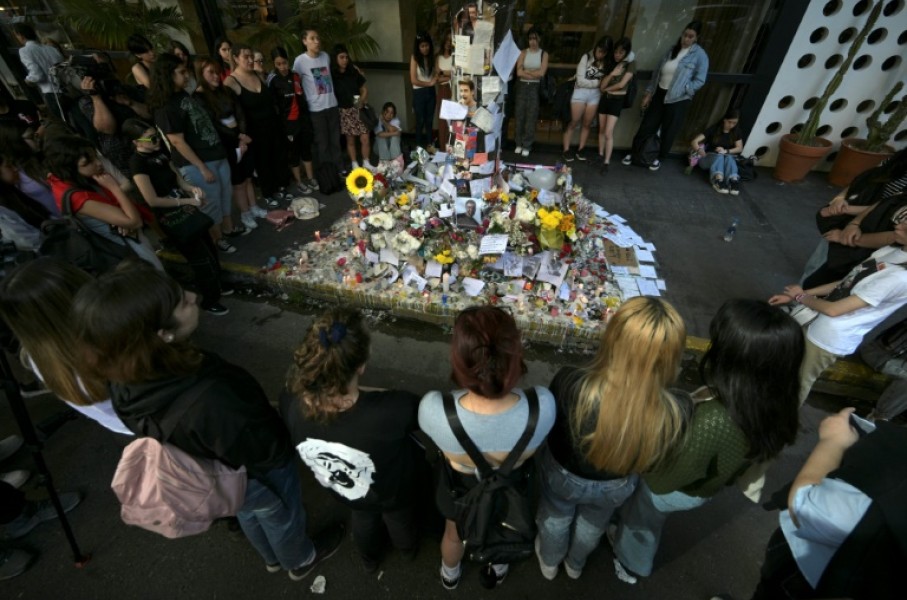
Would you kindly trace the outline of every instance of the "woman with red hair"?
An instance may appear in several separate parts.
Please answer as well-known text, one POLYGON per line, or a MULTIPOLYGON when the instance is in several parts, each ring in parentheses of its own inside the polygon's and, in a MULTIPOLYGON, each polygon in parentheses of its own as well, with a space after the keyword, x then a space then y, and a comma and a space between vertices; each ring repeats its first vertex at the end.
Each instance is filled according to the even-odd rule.
MULTIPOLYGON (((537 396, 538 418, 533 435, 513 472, 524 471, 527 477, 534 468, 531 457, 543 442, 554 423, 555 411, 554 399, 548 389, 538 386, 526 391, 515 387, 526 370, 519 331, 513 318, 506 312, 494 307, 484 306, 464 310, 457 317, 454 326, 450 358, 453 382, 460 388, 451 392, 458 418, 468 436, 491 466, 498 468, 516 445, 526 428, 530 417, 530 396, 537 396)), ((468 490, 479 482, 478 469, 453 433, 445 412, 443 392, 433 391, 424 396, 419 407, 419 426, 442 451, 450 469, 450 486, 460 491, 468 490)), ((452 497, 450 493, 438 494, 439 510, 447 521, 441 543, 441 582, 446 589, 456 589, 460 579, 460 563, 465 549, 457 530, 453 501, 441 502, 452 497)), ((509 565, 495 564, 492 586, 501 583, 506 576, 509 565)))

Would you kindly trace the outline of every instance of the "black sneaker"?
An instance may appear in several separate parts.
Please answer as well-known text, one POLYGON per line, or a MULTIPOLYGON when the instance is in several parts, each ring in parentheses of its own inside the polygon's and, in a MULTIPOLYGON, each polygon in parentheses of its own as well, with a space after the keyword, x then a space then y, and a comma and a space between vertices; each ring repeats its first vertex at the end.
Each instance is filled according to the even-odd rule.
POLYGON ((728 182, 728 188, 730 195, 739 195, 740 191, 739 186, 739 180, 735 179, 730 179, 728 182))
POLYGON ((575 157, 577 161, 585 162, 587 159, 585 155, 584 150, 579 150, 575 153, 575 157))
POLYGON ((225 237, 232 238, 243 236, 245 236, 251 233, 251 230, 242 225, 236 225, 230 232, 226 232, 223 234, 225 237))
POLYGON ((371 574, 378 570, 380 563, 378 560, 360 554, 359 556, 361 564, 366 573, 371 574))
POLYGON ((569 151, 563 151, 561 159, 565 162, 572 162, 574 159, 574 155, 569 153, 569 151))
MULTIPOLYGON (((24 536, 30 532, 40 523, 57 518, 58 515, 51 501, 47 499, 39 501, 27 501, 22 513, 12 521, 2 526, 3 533, 0 539, 7 540, 13 540, 24 536)), ((77 493, 65 492, 58 495, 64 513, 68 513, 80 503, 81 498, 77 493)))
POLYGON ((621 161, 622 164, 626 166, 630 166, 632 163, 632 157, 630 154, 626 154, 621 161))
POLYGON ((225 315, 229 313, 229 309, 225 306, 217 302, 209 304, 203 305, 200 307, 204 311, 216 316, 221 316, 225 315))
POLYGON ((20 383, 20 395, 24 398, 29 398, 51 393, 38 379, 29 383, 20 383))
POLYGON ((603 162, 602 161, 599 171, 601 175, 602 175, 606 174, 609 170, 609 163, 603 162))
POLYGON ((236 289, 229 285, 225 284, 221 284, 221 296, 229 296, 234 294, 236 289))
POLYGON ((339 523, 330 526, 325 530, 313 537, 313 544, 315 548, 315 556, 311 562, 307 564, 289 571, 289 578, 294 581, 300 581, 309 575, 320 563, 334 555, 337 551, 344 538, 345 533, 345 529, 344 525, 339 523))

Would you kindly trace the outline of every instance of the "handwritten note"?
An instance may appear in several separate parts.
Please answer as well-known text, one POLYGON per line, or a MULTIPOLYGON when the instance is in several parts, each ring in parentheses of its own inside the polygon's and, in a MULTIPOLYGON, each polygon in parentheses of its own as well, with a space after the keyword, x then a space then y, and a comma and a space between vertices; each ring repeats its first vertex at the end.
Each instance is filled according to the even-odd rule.
POLYGON ((426 265, 425 272, 426 277, 441 277, 442 273, 442 265, 438 262, 434 260, 429 260, 426 265))
MULTIPOLYGON (((509 80, 513 69, 519 57, 521 51, 513 39, 511 31, 509 29, 494 55, 493 63, 496 74, 504 80, 509 80)), ((457 47, 459 50, 459 41, 457 41, 457 47)))
POLYGON ((468 64, 471 45, 471 41, 469 36, 459 36, 455 36, 455 47, 454 64, 459 67, 466 67, 468 64))
POLYGON ((462 120, 466 119, 468 112, 468 108, 464 105, 448 100, 442 100, 442 103, 440 113, 440 118, 448 120, 462 120))
POLYGON ((480 244, 479 251, 479 255, 492 254, 501 254, 506 251, 508 240, 508 234, 489 234, 482 237, 480 244))
POLYGON ((485 282, 481 280, 469 277, 464 277, 462 281, 464 292, 469 296, 478 296, 485 285, 485 282))
POLYGON ((376 253, 366 248, 365 258, 368 263, 375 264, 379 262, 379 255, 376 253))
POLYGON ((637 280, 637 285, 640 293, 645 296, 661 296, 655 280, 649 279, 645 279, 641 278, 637 280))
POLYGON ((395 252, 388 248, 381 248, 379 255, 380 262, 388 263, 394 266, 399 266, 399 259, 395 252))

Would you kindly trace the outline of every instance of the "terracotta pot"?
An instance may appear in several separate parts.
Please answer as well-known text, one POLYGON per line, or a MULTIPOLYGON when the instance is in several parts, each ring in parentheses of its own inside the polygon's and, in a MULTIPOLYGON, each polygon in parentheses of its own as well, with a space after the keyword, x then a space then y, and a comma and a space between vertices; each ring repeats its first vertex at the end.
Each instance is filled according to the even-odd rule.
POLYGON ((820 137, 814 138, 818 146, 806 146, 798 144, 794 141, 797 137, 794 133, 782 136, 779 148, 779 153, 773 174, 774 178, 787 183, 797 182, 803 180, 808 172, 826 155, 832 150, 832 144, 829 140, 820 137))
POLYGON ((860 148, 865 145, 866 140, 855 138, 848 138, 843 140, 838 154, 828 175, 828 181, 835 186, 844 187, 848 186, 857 175, 877 166, 895 152, 894 148, 886 145, 882 151, 872 152, 860 148))

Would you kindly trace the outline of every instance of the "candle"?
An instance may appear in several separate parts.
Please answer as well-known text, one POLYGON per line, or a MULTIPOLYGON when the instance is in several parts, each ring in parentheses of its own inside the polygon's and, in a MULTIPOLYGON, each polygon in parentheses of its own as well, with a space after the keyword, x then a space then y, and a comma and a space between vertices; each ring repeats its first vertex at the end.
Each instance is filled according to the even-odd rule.
POLYGON ((441 278, 442 282, 442 290, 444 294, 449 293, 449 287, 450 273, 444 273, 441 278))
POLYGON ((317 231, 314 232, 315 240, 320 242, 321 240, 321 238, 320 231, 315 230, 317 231))

